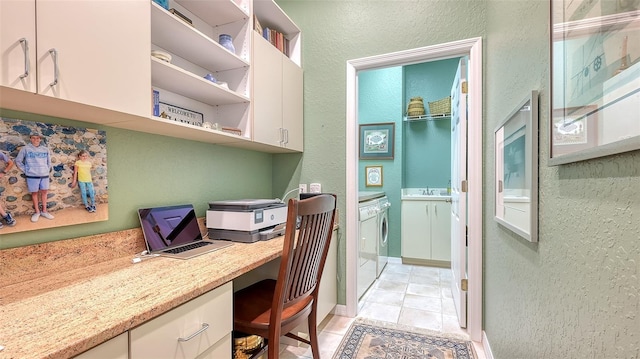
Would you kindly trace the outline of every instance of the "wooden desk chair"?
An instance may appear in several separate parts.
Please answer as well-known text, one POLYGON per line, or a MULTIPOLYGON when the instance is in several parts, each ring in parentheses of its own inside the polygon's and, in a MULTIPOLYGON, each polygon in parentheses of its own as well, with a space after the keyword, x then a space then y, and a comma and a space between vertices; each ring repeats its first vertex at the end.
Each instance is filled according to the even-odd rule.
MULTIPOLYGON (((256 335, 266 338, 268 359, 278 359, 280 338, 283 335, 311 345, 313 359, 320 359, 317 335, 317 300, 320 282, 332 235, 336 204, 336 195, 323 194, 302 200, 289 199, 283 252, 277 280, 269 279, 261 281, 239 291, 234 294, 234 330, 245 334, 256 335), (309 341, 289 332, 308 319, 309 341), (296 225, 298 215, 301 219, 296 239, 296 225)), ((264 353, 264 349, 252 357, 257 357, 264 353)))

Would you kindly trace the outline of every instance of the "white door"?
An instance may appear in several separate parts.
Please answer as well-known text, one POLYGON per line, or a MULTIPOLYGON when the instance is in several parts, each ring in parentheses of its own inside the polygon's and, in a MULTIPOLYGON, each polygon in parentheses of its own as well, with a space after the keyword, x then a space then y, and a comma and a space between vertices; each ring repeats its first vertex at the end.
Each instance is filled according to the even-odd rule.
POLYGON ((467 266, 466 223, 467 205, 466 188, 462 188, 467 179, 467 126, 466 81, 466 59, 461 59, 458 68, 451 92, 451 110, 452 114, 451 121, 452 130, 451 151, 452 175, 451 194, 452 198, 451 215, 451 266, 453 274, 451 286, 454 302, 461 327, 466 328, 467 324, 467 312, 466 308, 467 300, 467 292, 462 287, 462 281, 467 279, 467 266))

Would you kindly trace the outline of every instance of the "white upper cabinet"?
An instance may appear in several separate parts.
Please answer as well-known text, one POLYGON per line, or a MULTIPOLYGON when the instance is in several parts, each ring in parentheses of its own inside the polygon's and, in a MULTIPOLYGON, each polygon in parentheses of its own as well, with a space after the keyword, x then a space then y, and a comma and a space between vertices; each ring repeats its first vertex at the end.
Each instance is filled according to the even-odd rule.
POLYGON ((0 6, 0 86, 8 87, 36 93, 36 85, 35 66, 36 52, 35 1, 8 1, 2 0, 0 6))
POLYGON ((115 116, 98 118, 90 107, 73 107, 75 103, 138 116, 148 114, 151 99, 150 88, 150 65, 146 54, 149 50, 149 2, 143 0, 117 1, 118 7, 111 1, 73 1, 37 0, 33 1, 2 1, 2 53, 8 56, 6 65, 3 57, 3 66, 9 67, 8 78, 2 78, 2 85, 8 88, 24 90, 43 96, 71 102, 50 102, 37 97, 26 98, 2 88, 0 107, 102 123, 107 123, 118 120, 115 116), (22 66, 29 69, 29 76, 17 82, 15 75, 19 53, 24 51, 24 44, 14 38, 19 36, 28 39, 29 59, 25 64, 22 56, 22 66), (34 9, 30 17, 26 13, 28 8, 34 9))
POLYGON ((255 0, 254 5, 254 14, 264 33, 253 32, 253 55, 252 59, 253 85, 252 106, 253 110, 254 141, 280 147, 289 151, 296 152, 303 152, 303 71, 300 65, 300 30, 272 0, 255 0), (280 50, 264 37, 268 28, 282 34, 280 50))
POLYGON ((302 151, 302 70, 300 66, 300 30, 272 0, 169 0, 167 9, 150 0, 102 0, 80 1, 40 0, 0 0, 0 108, 22 111, 204 142, 220 144, 273 153, 302 151), (253 39, 253 11, 264 25, 283 33, 288 40, 287 56, 261 38, 253 39), (167 114, 154 115, 154 90, 158 95, 162 107, 189 111, 200 120, 187 123, 167 114), (234 52, 219 43, 222 34, 231 36, 234 52), (159 50, 172 57, 168 62, 151 55, 159 50), (207 79, 208 74, 216 80, 207 79))

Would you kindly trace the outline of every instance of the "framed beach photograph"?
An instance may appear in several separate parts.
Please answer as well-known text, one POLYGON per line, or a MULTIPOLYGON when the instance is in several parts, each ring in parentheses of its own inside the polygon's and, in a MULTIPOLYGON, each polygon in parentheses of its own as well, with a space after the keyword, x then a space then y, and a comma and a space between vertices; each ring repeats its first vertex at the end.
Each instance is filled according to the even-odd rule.
POLYGON ((383 166, 365 166, 365 185, 368 187, 383 187, 383 166))
POLYGON ((549 124, 550 137, 549 166, 557 165, 586 160, 640 149, 640 45, 640 1, 572 0, 551 0, 551 112, 553 117, 549 124))
POLYGON ((381 160, 394 158, 394 149, 395 123, 392 122, 388 123, 362 124, 359 127, 359 158, 364 160, 371 159, 381 160))

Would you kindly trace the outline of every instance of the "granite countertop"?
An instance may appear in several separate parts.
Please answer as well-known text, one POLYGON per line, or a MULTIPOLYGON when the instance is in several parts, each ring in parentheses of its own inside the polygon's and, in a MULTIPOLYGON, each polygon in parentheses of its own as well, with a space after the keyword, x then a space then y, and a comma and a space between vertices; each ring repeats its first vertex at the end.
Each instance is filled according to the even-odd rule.
POLYGON ((74 356, 131 329, 280 256, 284 237, 250 244, 240 243, 188 260, 159 257, 148 259, 136 264, 131 263, 133 256, 144 248, 138 229, 80 239, 76 242, 69 240, 0 251, 0 345, 6 348, 0 352, 0 358, 65 358, 74 356), (119 241, 126 242, 119 251, 110 247, 119 241))

